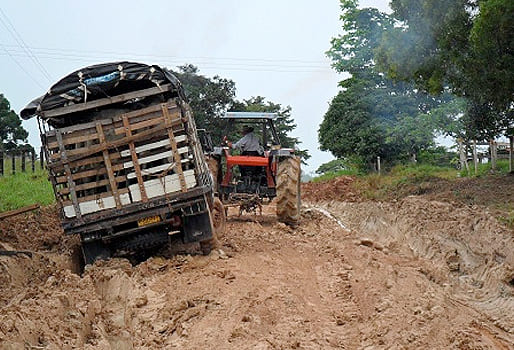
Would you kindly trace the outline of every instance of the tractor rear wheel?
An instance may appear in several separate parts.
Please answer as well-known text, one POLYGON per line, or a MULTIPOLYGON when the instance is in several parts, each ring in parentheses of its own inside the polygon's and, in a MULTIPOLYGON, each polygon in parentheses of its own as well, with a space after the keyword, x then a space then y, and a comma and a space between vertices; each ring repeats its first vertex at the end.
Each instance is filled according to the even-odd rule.
POLYGON ((214 229, 215 234, 218 239, 222 238, 224 234, 226 226, 226 214, 225 209, 220 199, 216 197, 213 202, 211 213, 214 229))
POLYGON ((278 165, 277 176, 277 186, 276 190, 277 194, 276 201, 276 210, 279 221, 294 226, 298 224, 300 217, 300 208, 301 204, 300 193, 300 159, 296 157, 291 157, 281 160, 278 165))

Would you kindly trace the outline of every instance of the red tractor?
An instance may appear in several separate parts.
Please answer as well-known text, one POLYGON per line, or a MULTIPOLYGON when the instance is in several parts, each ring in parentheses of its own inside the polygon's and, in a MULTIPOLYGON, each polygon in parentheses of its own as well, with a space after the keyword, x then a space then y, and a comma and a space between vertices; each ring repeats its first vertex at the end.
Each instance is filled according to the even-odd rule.
POLYGON ((262 210, 262 205, 270 202, 275 198, 277 216, 280 221, 293 226, 298 224, 300 213, 300 158, 295 155, 295 149, 281 148, 278 134, 273 123, 279 116, 275 113, 231 112, 227 112, 222 118, 230 121, 230 125, 244 124, 252 127, 259 138, 262 149, 261 155, 233 155, 229 142, 225 138, 223 147, 214 147, 208 156, 208 163, 215 182, 214 187, 225 209, 229 207, 239 207, 240 213, 247 212, 256 212, 257 209, 262 210))

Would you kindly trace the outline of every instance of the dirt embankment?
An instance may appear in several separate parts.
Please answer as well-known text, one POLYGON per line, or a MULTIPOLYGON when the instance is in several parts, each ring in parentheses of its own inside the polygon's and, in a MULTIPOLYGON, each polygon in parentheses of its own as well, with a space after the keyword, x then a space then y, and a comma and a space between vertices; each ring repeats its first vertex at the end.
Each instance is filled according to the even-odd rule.
POLYGON ((35 250, 34 256, 0 257, 0 349, 75 349, 364 349, 514 349, 514 241, 512 231, 501 225, 485 208, 457 205, 417 195, 395 202, 323 200, 305 202, 301 225, 295 230, 277 222, 272 207, 266 208, 263 216, 238 216, 231 211, 226 235, 220 239, 220 248, 207 257, 184 255, 155 257, 133 267, 125 259, 115 259, 88 267, 81 277, 73 272, 72 252, 77 244, 73 240, 63 239, 57 226, 45 225, 52 216, 32 214, 0 225, 0 241, 14 248, 35 250))

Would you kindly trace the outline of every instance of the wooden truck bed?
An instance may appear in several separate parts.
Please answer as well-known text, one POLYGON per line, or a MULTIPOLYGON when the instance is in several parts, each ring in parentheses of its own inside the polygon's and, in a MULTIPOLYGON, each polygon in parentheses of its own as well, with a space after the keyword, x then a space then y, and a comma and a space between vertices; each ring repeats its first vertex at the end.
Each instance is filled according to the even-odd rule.
POLYGON ((173 99, 165 103, 157 104, 141 109, 90 122, 52 130, 46 133, 45 140, 47 150, 48 166, 58 201, 62 206, 65 219, 80 218, 109 209, 119 208, 134 203, 145 203, 154 198, 187 191, 197 185, 197 176, 193 159, 192 140, 187 131, 187 115, 173 99))

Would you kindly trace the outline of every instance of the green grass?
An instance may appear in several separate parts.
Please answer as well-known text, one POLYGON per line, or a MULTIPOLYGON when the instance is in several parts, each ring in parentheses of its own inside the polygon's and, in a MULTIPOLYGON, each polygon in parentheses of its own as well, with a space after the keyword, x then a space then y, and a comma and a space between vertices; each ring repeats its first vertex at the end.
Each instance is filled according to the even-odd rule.
POLYGON ((0 178, 0 212, 12 210, 36 203, 43 205, 47 205, 53 203, 55 199, 52 187, 48 179, 48 173, 44 170, 36 169, 35 173, 31 172, 28 166, 29 171, 24 173, 19 172, 14 175, 6 175, 0 178))
POLYGON ((398 165, 394 167, 389 171, 381 174, 373 173, 364 174, 354 169, 328 173, 313 179, 312 182, 320 182, 330 180, 339 176, 348 175, 355 176, 357 180, 353 183, 353 187, 366 198, 380 200, 402 195, 408 193, 421 193, 427 190, 427 183, 435 179, 442 179, 449 180, 457 178, 459 174, 455 168, 449 167, 444 167, 427 164, 408 164, 406 165, 398 165))
POLYGON ((436 178, 451 179, 456 178, 458 173, 456 169, 449 167, 444 167, 426 164, 414 164, 412 165, 399 165, 392 168, 390 172, 386 176, 392 177, 395 181, 399 183, 406 182, 419 182, 424 181, 428 179, 436 177, 436 178))
MULTIPOLYGON (((470 169, 469 173, 465 170, 460 171, 460 177, 475 176, 480 177, 485 176, 491 174, 491 163, 482 164, 478 164, 477 174, 475 175, 473 162, 469 162, 469 169, 470 169)), ((509 160, 505 159, 497 160, 497 164, 495 174, 507 174, 509 171, 509 160)))

